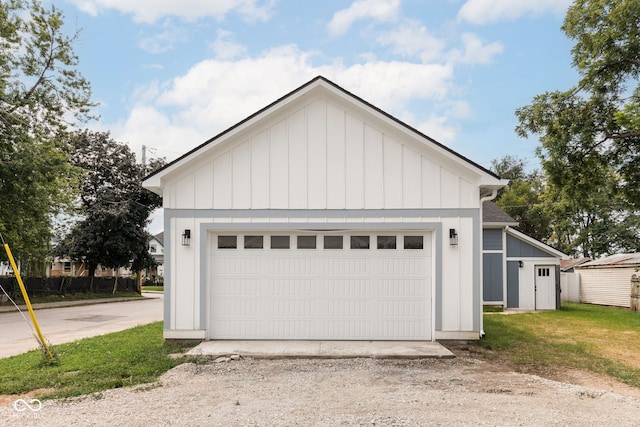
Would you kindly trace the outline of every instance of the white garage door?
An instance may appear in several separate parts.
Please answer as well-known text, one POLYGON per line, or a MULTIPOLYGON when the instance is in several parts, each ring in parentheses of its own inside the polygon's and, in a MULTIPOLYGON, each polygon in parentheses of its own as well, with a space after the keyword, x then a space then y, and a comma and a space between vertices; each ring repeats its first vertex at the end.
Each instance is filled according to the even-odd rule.
POLYGON ((408 340, 431 340, 431 234, 418 232, 376 233, 365 232, 297 233, 279 232, 270 234, 257 232, 243 233, 210 234, 209 311, 209 339, 408 340))

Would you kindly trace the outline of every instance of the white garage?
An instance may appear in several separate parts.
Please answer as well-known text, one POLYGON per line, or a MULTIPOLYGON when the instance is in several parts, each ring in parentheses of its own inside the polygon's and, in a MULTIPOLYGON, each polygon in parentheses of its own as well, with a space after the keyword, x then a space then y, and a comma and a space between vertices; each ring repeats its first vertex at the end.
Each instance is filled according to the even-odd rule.
POLYGON ((143 186, 163 196, 165 251, 165 294, 164 335, 166 339, 227 340, 400 340, 478 339, 482 330, 482 202, 493 198, 503 183, 496 175, 324 78, 317 77, 216 136, 144 179, 143 186))
POLYGON ((431 340, 431 261, 431 237, 430 233, 356 232, 285 232, 269 233, 256 231, 232 233, 210 234, 209 339, 404 340, 431 340))

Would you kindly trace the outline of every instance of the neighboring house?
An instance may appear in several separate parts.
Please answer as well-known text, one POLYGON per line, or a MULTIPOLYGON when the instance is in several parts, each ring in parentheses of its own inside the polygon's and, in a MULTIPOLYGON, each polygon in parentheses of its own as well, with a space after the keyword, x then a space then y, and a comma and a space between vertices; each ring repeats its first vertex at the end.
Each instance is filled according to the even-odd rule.
POLYGON ((561 272, 566 273, 573 273, 575 268, 576 267, 591 261, 591 258, 585 257, 580 258, 575 258, 563 259, 561 262, 561 272))
MULTIPOLYGON (((88 274, 87 266, 83 262, 73 261, 69 259, 59 258, 55 257, 53 261, 48 269, 47 274, 48 277, 86 277, 88 274)), ((130 277, 131 273, 130 269, 123 267, 118 269, 104 268, 100 265, 95 269, 95 277, 115 277, 117 272, 119 277, 130 277)))
POLYGON ((569 256, 512 228, 517 222, 492 202, 485 202, 483 209, 483 296, 485 305, 497 305, 511 309, 536 310, 547 310, 558 309, 560 305, 560 262, 569 256))
POLYGON ((631 282, 631 276, 638 273, 640 266, 640 254, 616 254, 601 259, 590 261, 574 267, 574 271, 579 275, 580 291, 580 302, 603 305, 626 307, 630 307, 631 282))
POLYGON ((87 276, 87 271, 85 268, 84 263, 80 262, 73 261, 69 259, 59 258, 55 257, 48 270, 47 275, 49 277, 60 277, 65 276, 80 277, 87 276))
POLYGON ((149 242, 149 252, 152 256, 156 262, 156 266, 151 268, 147 270, 146 275, 147 279, 156 282, 162 282, 164 274, 164 232, 161 232, 153 236, 152 236, 149 242))
POLYGON ((322 77, 317 77, 143 179, 143 186, 163 196, 165 258, 165 339, 433 340, 438 339, 479 339, 482 329, 482 201, 492 199, 504 184, 496 175, 322 77))
POLYGON ((13 270, 8 261, 6 262, 0 262, 0 276, 13 276, 13 270))

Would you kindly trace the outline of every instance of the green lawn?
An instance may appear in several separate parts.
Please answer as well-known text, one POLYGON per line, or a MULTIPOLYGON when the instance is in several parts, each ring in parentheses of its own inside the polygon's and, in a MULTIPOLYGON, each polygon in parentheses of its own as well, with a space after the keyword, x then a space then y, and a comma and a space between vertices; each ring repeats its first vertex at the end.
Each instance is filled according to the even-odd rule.
POLYGON ((485 357, 513 364, 522 371, 542 372, 572 368, 608 375, 633 386, 640 387, 640 313, 630 311, 625 309, 584 304, 564 303, 561 310, 545 312, 513 314, 485 313, 484 318, 484 328, 486 336, 479 344, 485 357))
POLYGON ((164 291, 164 287, 162 286, 143 286, 142 289, 144 291, 164 291))
POLYGON ((0 394, 18 394, 37 390, 35 397, 42 399, 74 396, 99 392, 108 389, 154 382, 162 373, 183 362, 169 357, 170 353, 181 352, 184 348, 165 344, 162 335, 162 321, 119 332, 52 347, 58 359, 50 363, 39 350, 0 360, 0 394))

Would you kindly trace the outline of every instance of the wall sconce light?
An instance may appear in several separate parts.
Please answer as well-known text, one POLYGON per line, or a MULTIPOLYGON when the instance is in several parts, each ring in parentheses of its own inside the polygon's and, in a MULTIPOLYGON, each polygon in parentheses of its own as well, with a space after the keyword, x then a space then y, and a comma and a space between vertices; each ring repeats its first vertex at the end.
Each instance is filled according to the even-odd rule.
POLYGON ((524 265, 523 261, 519 261, 519 268, 523 268, 524 266, 524 265))
POLYGON ((455 229, 451 228, 453 229, 449 229, 449 233, 450 245, 458 245, 458 235, 455 229))
POLYGON ((190 229, 185 229, 182 235, 182 245, 185 246, 190 246, 190 240, 191 236, 190 229))

